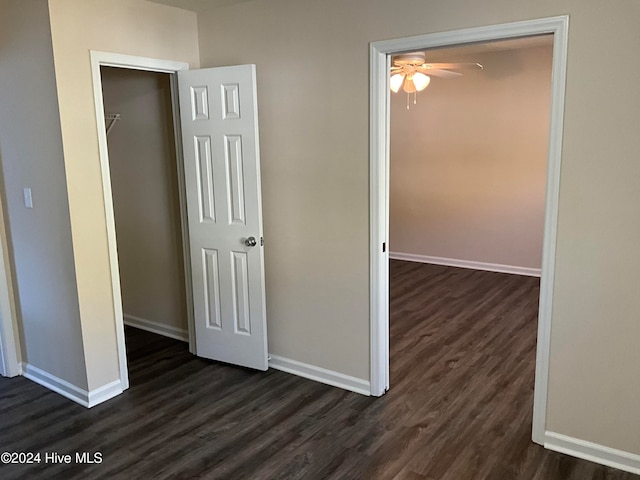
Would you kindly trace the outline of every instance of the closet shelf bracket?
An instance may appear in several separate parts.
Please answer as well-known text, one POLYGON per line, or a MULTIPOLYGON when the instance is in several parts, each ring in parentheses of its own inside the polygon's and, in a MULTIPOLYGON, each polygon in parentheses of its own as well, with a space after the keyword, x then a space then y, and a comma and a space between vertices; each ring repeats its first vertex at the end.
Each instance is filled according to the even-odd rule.
POLYGON ((107 137, 115 124, 120 118, 120 114, 105 114, 105 123, 107 124, 106 131, 107 137))

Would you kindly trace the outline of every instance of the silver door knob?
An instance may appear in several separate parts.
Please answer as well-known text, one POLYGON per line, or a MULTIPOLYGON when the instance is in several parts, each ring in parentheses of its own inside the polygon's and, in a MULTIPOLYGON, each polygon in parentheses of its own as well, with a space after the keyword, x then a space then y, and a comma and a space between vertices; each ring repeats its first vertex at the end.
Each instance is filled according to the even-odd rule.
POLYGON ((253 247, 257 245, 257 241, 256 241, 255 237, 251 236, 246 239, 245 242, 244 242, 247 247, 253 247))

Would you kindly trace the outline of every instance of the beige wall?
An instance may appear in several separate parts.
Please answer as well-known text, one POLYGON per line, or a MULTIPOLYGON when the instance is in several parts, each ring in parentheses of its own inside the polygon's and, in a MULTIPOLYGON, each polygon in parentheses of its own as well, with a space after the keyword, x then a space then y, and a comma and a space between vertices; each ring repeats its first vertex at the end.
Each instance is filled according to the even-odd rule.
POLYGON ((170 78, 167 74, 115 68, 102 67, 104 108, 106 113, 119 113, 122 117, 112 128, 108 137, 109 158, 118 250, 118 256, 124 313, 170 327, 186 330, 187 326, 180 213, 173 127, 170 78))
POLYGON ((540 269, 543 235, 550 96, 552 47, 548 46, 469 54, 468 49, 448 48, 428 52, 429 62, 480 62, 485 70, 469 70, 457 79, 434 78, 426 90, 418 94, 415 106, 412 97, 407 111, 407 93, 391 94, 390 163, 390 252, 419 255, 540 269))
POLYGON ((368 195, 367 137, 368 45, 358 41, 357 28, 345 3, 312 1, 286 2, 276 1, 252 2, 199 15, 201 62, 203 67, 249 63, 257 64, 258 99, 265 248, 266 295, 269 353, 315 365, 366 380, 369 376, 368 195), (337 72, 354 72, 342 76, 337 72))
POLYGON ((82 388, 88 387, 83 351, 64 166, 47 2, 43 0, 1 0, 0 5, 0 158, 2 166, 4 200, 10 235, 18 312, 21 319, 22 361, 82 388), (23 192, 24 187, 32 188, 33 209, 24 208, 23 192))
POLYGON ((198 46, 196 17, 194 13, 140 0, 49 0, 52 38, 69 201, 69 206, 84 349, 87 366, 89 388, 94 389, 119 378, 117 360, 113 302, 107 244, 105 219, 90 61, 90 50, 94 50, 188 62, 192 66, 198 66, 198 46))
POLYGON ((635 59, 640 48, 637 20, 640 15, 640 4, 634 0, 603 2, 596 0, 541 0, 534 2, 452 0, 448 2, 404 0, 391 2, 380 0, 269 0, 243 3, 198 16, 202 66, 257 63, 261 138, 269 342, 270 352, 367 379, 369 370, 368 153, 368 57, 370 41, 566 14, 571 17, 552 330, 547 429, 640 455, 640 347, 639 297, 640 273, 640 219, 639 215, 640 137, 636 132, 640 123, 640 65, 635 59), (624 65, 623 74, 612 75, 610 69, 593 67, 603 58, 607 65, 624 65))

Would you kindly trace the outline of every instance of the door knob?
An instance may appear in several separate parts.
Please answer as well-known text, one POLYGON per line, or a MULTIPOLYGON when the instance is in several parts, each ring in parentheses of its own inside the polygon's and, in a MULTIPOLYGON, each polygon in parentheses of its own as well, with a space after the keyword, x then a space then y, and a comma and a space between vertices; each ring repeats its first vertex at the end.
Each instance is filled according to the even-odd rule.
POLYGON ((253 247, 257 245, 257 241, 256 241, 255 237, 251 236, 246 239, 245 242, 244 242, 247 247, 253 247))

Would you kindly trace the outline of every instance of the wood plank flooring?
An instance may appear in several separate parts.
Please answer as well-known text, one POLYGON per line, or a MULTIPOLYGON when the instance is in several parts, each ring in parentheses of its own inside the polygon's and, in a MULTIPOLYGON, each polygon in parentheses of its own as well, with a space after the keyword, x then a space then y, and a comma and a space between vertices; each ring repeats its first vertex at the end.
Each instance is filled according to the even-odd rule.
POLYGON ((534 278, 404 262, 391 261, 391 390, 382 398, 370 398, 272 370, 263 374, 196 358, 188 353, 186 344, 134 329, 127 329, 127 339, 131 388, 119 397, 88 410, 21 377, 0 380, 0 450, 67 453, 102 452, 101 465, 0 465, 1 479, 238 479, 281 479, 320 480, 331 479, 432 480, 632 480, 640 477, 546 450, 530 442, 533 388, 538 280, 534 278))

